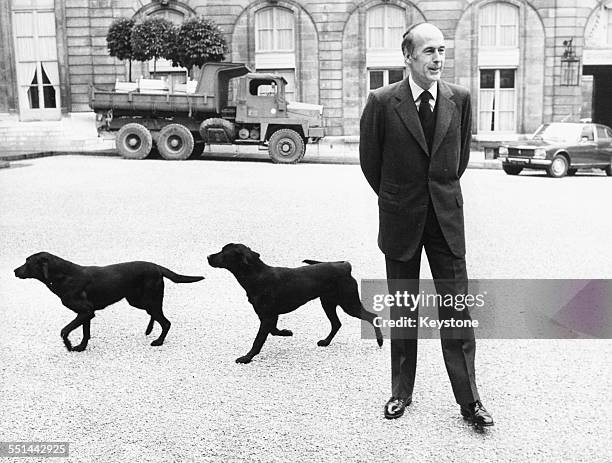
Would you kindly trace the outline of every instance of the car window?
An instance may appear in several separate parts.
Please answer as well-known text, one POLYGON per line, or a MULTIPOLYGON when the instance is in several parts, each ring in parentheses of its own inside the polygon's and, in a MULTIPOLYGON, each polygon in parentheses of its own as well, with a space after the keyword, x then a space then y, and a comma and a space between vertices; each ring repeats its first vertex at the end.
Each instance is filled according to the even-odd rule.
POLYGON ((582 128, 581 137, 582 138, 586 138, 590 141, 593 141, 594 139, 593 127, 590 125, 586 125, 582 128))
POLYGON ((597 135, 598 141, 608 141, 607 139, 609 138, 607 132, 606 128, 601 126, 596 126, 597 135))
POLYGON ((611 129, 606 127, 606 131, 608 138, 612 138, 612 131, 611 129))

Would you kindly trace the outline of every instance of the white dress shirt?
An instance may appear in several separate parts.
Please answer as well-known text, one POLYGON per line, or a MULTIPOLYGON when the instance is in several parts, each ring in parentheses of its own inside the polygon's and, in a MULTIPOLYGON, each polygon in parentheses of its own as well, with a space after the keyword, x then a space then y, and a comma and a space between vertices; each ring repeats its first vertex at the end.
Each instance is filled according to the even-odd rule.
POLYGON ((431 108, 432 112, 434 111, 436 99, 437 99, 437 82, 434 82, 429 89, 424 89, 419 86, 413 79, 411 73, 409 76, 409 82, 413 97, 418 111, 420 107, 420 97, 422 93, 426 90, 430 93, 432 97, 429 101, 431 108))

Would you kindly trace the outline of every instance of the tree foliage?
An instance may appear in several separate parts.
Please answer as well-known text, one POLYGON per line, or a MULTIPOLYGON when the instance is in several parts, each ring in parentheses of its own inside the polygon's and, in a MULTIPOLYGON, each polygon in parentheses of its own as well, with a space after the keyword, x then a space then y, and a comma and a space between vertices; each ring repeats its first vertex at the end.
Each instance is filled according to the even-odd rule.
POLYGON ((106 37, 107 47, 110 56, 116 57, 120 60, 132 60, 132 52, 131 35, 135 22, 133 19, 123 17, 115 20, 110 26, 106 37))
POLYGON ((133 53, 133 58, 139 61, 143 61, 154 60, 154 75, 155 71, 156 62, 158 58, 169 58, 170 50, 170 44, 175 43, 175 36, 176 32, 172 22, 164 18, 158 17, 152 17, 134 25, 131 35, 131 42, 133 53))
POLYGON ((177 29, 171 46, 167 58, 172 60, 174 66, 180 66, 190 69, 194 66, 202 66, 204 63, 212 61, 222 61, 228 51, 227 44, 220 28, 212 21, 202 16, 195 16, 185 20, 177 29))

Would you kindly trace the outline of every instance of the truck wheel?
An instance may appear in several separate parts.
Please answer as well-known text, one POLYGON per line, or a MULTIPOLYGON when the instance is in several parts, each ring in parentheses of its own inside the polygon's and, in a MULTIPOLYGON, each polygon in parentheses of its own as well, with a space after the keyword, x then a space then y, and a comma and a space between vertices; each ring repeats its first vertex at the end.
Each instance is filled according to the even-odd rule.
POLYGON ((291 129, 280 129, 273 133, 269 140, 269 155, 273 162, 278 163, 297 163, 304 157, 305 151, 305 144, 303 138, 295 131, 291 129))
POLYGON ((183 160, 189 158, 194 148, 194 138, 190 131, 184 126, 180 124, 169 124, 160 131, 159 138, 157 145, 162 157, 167 160, 183 160))
POLYGON ((128 123, 121 127, 116 136, 116 148, 123 158, 130 159, 144 159, 150 154, 152 146, 152 137, 151 133, 146 127, 141 124, 135 123, 128 123))

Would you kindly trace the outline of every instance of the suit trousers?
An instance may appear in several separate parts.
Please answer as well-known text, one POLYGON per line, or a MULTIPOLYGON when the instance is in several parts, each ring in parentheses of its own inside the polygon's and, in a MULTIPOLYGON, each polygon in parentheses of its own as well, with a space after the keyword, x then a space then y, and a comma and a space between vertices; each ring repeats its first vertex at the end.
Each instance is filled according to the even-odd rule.
MULTIPOLYGON (((438 295, 467 294, 467 274, 465 257, 457 257, 451 252, 439 224, 430 199, 426 223, 420 244, 414 256, 409 261, 400 261, 386 258, 386 266, 389 294, 398 292, 418 295, 420 268, 422 249, 425 249, 438 295)), ((443 357, 457 403, 464 405, 479 400, 475 379, 475 340, 473 328, 454 329, 442 327, 440 334, 443 357)), ((417 356, 418 322, 415 327, 391 328, 391 349, 392 397, 408 398, 412 395, 415 379, 417 356)), ((451 318, 471 320, 467 308, 459 312, 451 308, 439 308, 438 315, 440 320, 451 318)), ((411 312, 399 307, 391 307, 391 318, 396 320, 405 315, 418 320, 419 306, 411 312)))

